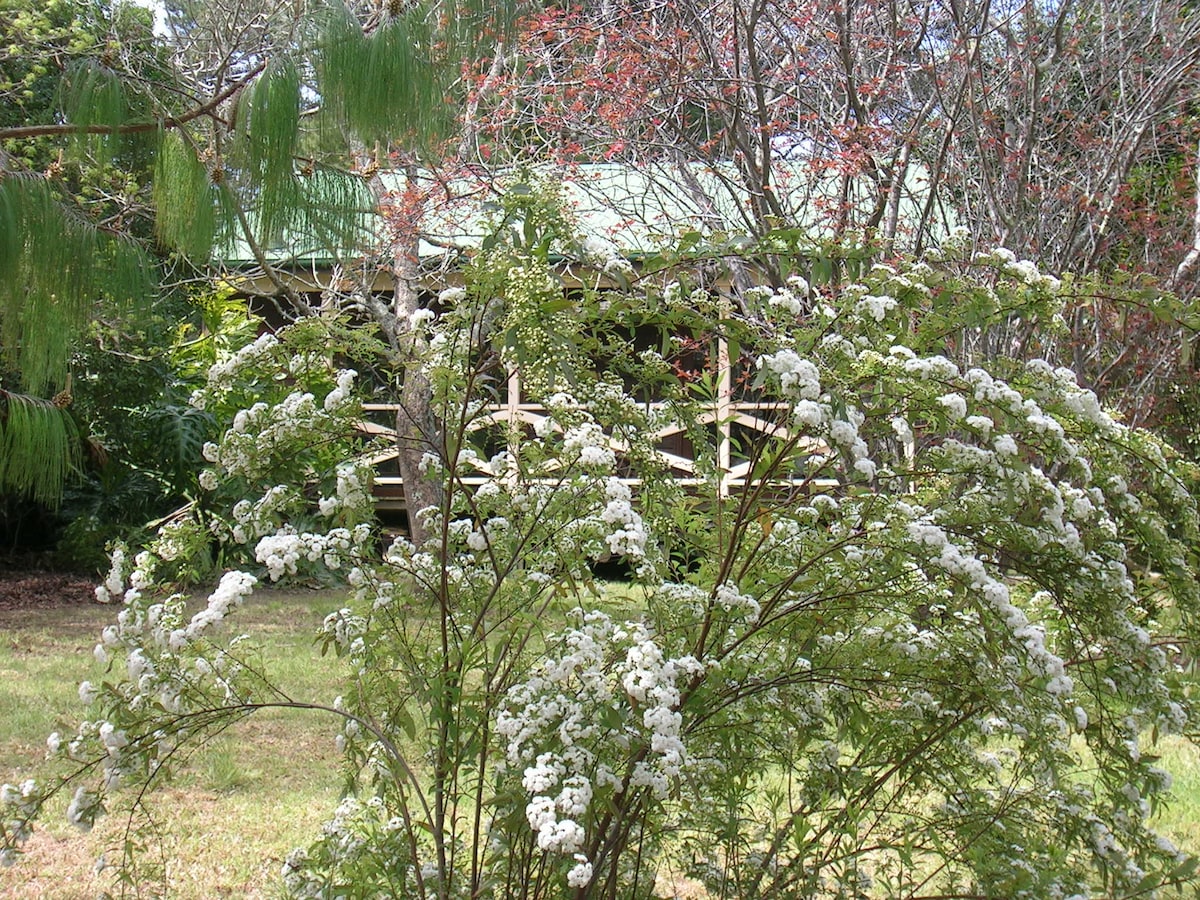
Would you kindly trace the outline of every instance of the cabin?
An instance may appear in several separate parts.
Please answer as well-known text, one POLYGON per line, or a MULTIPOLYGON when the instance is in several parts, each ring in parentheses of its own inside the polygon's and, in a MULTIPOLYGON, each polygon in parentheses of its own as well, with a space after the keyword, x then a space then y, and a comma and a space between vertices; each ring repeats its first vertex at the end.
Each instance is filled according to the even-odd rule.
MULTIPOLYGON (((739 231, 749 201, 732 171, 698 164, 668 171, 617 164, 580 164, 568 168, 535 170, 508 178, 509 190, 527 190, 529 178, 561 184, 561 203, 573 218, 584 245, 597 248, 599 258, 618 258, 636 269, 648 258, 683 241, 718 242, 739 231)), ((281 282, 318 309, 336 292, 369 291, 386 304, 394 289, 389 267, 378 262, 388 257, 379 240, 384 221, 372 213, 363 214, 363 240, 355 247, 333 246, 319 234, 288 234, 266 250, 273 272, 269 275, 246 245, 235 247, 225 261, 254 307, 268 322, 280 316, 274 306, 281 282)), ((440 180, 430 172, 374 173, 372 183, 398 210, 420 198, 412 214, 420 216, 418 255, 424 295, 430 304, 443 289, 461 282, 460 262, 479 248, 492 227, 498 199, 495 176, 463 172, 451 180, 440 180)), ((716 386, 711 410, 695 423, 713 429, 719 445, 720 492, 731 492, 746 484, 751 463, 737 450, 768 434, 780 436, 776 405, 759 401, 743 384, 725 339, 717 336, 709 347, 697 347, 688 365, 714 373, 716 386)), ((812 176, 813 167, 801 160, 777 163, 773 190, 787 205, 792 233, 810 236, 814 249, 821 238, 831 238, 826 203, 846 197, 846 183, 831 176, 812 176)), ((508 371, 506 384, 479 427, 512 434, 540 427, 547 410, 523 396, 520 371, 508 371)), ((700 481, 683 422, 664 427, 657 435, 658 451, 672 475, 684 486, 700 481)), ((376 499, 381 518, 403 523, 406 518, 403 484, 393 451, 377 454, 376 499)), ((927 192, 918 172, 896 195, 896 214, 903 220, 916 221, 926 203, 927 192)), ((395 433, 396 404, 368 404, 363 433, 384 438, 395 433)), ((601 268, 569 268, 565 260, 561 275, 566 291, 583 283, 601 284, 612 275, 601 268)), ((834 262, 813 251, 811 266, 853 264, 852 253, 834 262)), ((852 203, 863 208, 871 202, 867 188, 856 184, 852 203)), ((827 280, 827 274, 815 273, 816 280, 827 280)))

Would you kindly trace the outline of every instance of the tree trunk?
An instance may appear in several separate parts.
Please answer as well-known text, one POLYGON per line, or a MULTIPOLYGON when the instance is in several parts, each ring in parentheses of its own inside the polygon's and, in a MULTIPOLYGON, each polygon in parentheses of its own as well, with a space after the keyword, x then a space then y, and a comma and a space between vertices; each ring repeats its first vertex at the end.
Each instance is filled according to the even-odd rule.
POLYGON ((415 229, 393 246, 393 272, 395 283, 393 308, 398 329, 403 377, 399 409, 396 418, 398 462, 403 483, 411 537, 415 545, 421 546, 429 536, 420 512, 430 507, 442 508, 443 488, 439 475, 428 476, 422 473, 421 461, 428 453, 442 460, 444 454, 441 427, 433 407, 431 385, 422 367, 428 342, 410 327, 411 316, 420 308, 420 281, 417 233, 415 229))
MULTIPOLYGON (((428 454, 442 461, 444 456, 441 426, 433 406, 431 385, 422 368, 429 346, 422 333, 411 328, 412 317, 421 307, 421 285, 419 251, 421 211, 424 207, 424 198, 417 196, 416 167, 410 164, 406 169, 406 196, 400 205, 410 217, 408 221, 396 222, 395 237, 389 249, 394 283, 393 305, 389 315, 375 314, 397 356, 403 377, 396 422, 398 468, 403 484, 410 535, 415 545, 420 546, 430 537, 419 511, 432 507, 440 509, 443 501, 443 489, 440 476, 423 474, 422 460, 428 454)), ((369 182, 377 207, 385 200, 387 191, 379 177, 375 176, 369 182)))
MULTIPOLYGON (((422 473, 421 461, 428 453, 441 460, 444 455, 440 424, 433 408, 431 385, 422 368, 421 362, 426 341, 411 333, 404 342, 404 371, 399 410, 396 417, 398 464, 403 483, 411 537, 416 546, 422 545, 428 536, 420 511, 432 507, 440 509, 443 499, 443 488, 439 475, 428 476, 422 473)), ((398 252, 394 269, 396 281, 394 308, 401 328, 420 305, 414 264, 402 260, 398 252)))

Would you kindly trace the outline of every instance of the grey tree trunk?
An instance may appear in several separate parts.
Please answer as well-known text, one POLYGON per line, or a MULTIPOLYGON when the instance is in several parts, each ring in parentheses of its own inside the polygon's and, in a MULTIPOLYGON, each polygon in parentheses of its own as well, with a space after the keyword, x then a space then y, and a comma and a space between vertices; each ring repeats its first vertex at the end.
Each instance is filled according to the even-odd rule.
MULTIPOLYGON (((425 344, 424 340, 411 333, 402 339, 404 371, 399 410, 396 417, 397 446, 400 474, 403 480, 411 537, 418 547, 429 537, 419 512, 430 507, 440 508, 443 500, 443 489, 439 475, 429 476, 422 473, 421 459, 429 453, 441 460, 443 456, 441 428, 433 408, 431 386, 420 364, 425 344)), ((402 328, 419 306, 419 296, 415 257, 411 261, 397 252, 394 269, 396 280, 394 310, 402 328)))
MULTIPOLYGON (((390 248, 394 293, 390 316, 383 310, 376 310, 376 317, 395 351, 403 376, 396 422, 398 468, 403 484, 411 539, 419 547, 431 536, 423 523, 422 510, 432 507, 440 509, 443 501, 443 487, 439 476, 422 473, 422 460, 428 453, 441 460, 444 456, 441 424, 433 407, 431 385, 421 366, 429 346, 420 331, 412 330, 412 316, 421 308, 421 285, 419 251, 420 223, 415 220, 396 228, 397 235, 390 248)), ((376 204, 380 205, 387 192, 379 177, 369 180, 376 204)), ((415 181, 415 168, 410 166, 407 173, 409 185, 415 181)), ((417 209, 420 203, 406 204, 409 209, 417 209)))

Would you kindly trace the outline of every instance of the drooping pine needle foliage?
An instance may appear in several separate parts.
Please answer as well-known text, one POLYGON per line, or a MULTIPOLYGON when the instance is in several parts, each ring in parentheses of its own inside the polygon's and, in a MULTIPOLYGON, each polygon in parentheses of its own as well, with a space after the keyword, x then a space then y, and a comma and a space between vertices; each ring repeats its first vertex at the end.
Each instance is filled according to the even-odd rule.
POLYGON ((192 259, 205 259, 211 253, 218 230, 219 188, 213 184, 208 169, 198 157, 193 146, 179 132, 171 132, 163 135, 156 161, 154 192, 156 211, 155 225, 158 237, 165 245, 174 247, 192 259))
POLYGON ((507 2, 499 6, 422 4, 383 14, 382 20, 365 24, 343 3, 321 5, 313 11, 311 39, 273 57, 236 97, 235 125, 216 142, 199 132, 163 133, 156 165, 155 197, 159 240, 199 262, 234 240, 248 238, 265 247, 335 252, 360 243, 371 198, 358 177, 344 174, 352 155, 367 145, 386 150, 399 145, 416 151, 446 136, 454 124, 462 61, 474 58, 486 44, 506 34, 515 18, 515 6, 507 2), (252 234, 238 233, 248 225, 252 234))
POLYGON ((247 174, 252 183, 257 186, 258 220, 263 239, 270 242, 288 226, 298 206, 302 206, 300 189, 296 178, 294 160, 299 139, 300 111, 300 79, 294 62, 286 57, 272 61, 250 90, 244 94, 240 119, 245 125, 244 139, 247 153, 247 174))
POLYGON ((10 176, 0 177, 0 343, 6 362, 20 374, 24 390, 38 394, 63 381, 66 373, 68 346, 99 298, 120 303, 148 295, 152 288, 151 267, 145 252, 131 239, 103 231, 69 212, 41 179, 10 176))
POLYGON ((318 246, 343 247, 360 246, 371 222, 364 216, 373 206, 370 195, 361 179, 335 169, 317 167, 310 173, 296 181, 295 194, 297 201, 290 227, 318 246))
POLYGON ((109 161, 122 142, 138 135, 154 143, 156 234, 162 243, 202 263, 233 236, 276 247, 288 236, 304 241, 328 240, 330 250, 358 235, 369 199, 360 186, 334 173, 350 161, 348 152, 365 144, 419 149, 446 135, 455 120, 455 95, 464 89, 460 68, 509 33, 516 16, 516 3, 393 4, 376 19, 361 20, 349 6, 336 2, 312 4, 292 25, 304 38, 256 50, 243 48, 244 82, 227 72, 225 84, 234 112, 206 95, 207 86, 181 82, 171 91, 138 74, 135 66, 127 73, 103 59, 88 58, 68 67, 58 94, 63 120, 81 131, 71 137, 75 149, 109 161), (340 142, 332 158, 328 153, 331 136, 340 142), (234 224, 253 233, 236 234, 234 224))
POLYGON ((370 34, 366 34, 347 9, 335 9, 330 12, 321 51, 323 85, 330 108, 337 123, 365 142, 385 141, 405 133, 426 136, 437 131, 446 118, 445 80, 434 64, 432 34, 422 20, 425 9, 415 8, 391 18, 370 34))
MULTIPOLYGON (((87 59, 67 70, 60 87, 60 103, 66 120, 82 127, 97 125, 117 129, 129 119, 130 111, 124 83, 116 72, 92 59, 87 59)), ((97 138, 82 132, 75 136, 73 149, 80 157, 90 152, 103 161, 109 161, 114 151, 116 142, 97 138)))
POLYGON ((0 492, 27 496, 36 501, 55 507, 61 498, 64 483, 78 461, 77 431, 69 414, 49 401, 21 394, 0 391, 0 492))
POLYGON ((201 264, 241 243, 258 259, 323 251, 333 255, 362 244, 373 199, 361 174, 351 174, 365 145, 381 154, 400 146, 419 154, 446 136, 455 119, 455 97, 467 90, 461 67, 505 34, 515 19, 514 3, 396 4, 364 19, 340 0, 319 0, 261 20, 254 14, 242 26, 213 19, 203 3, 173 6, 174 45, 153 37, 150 27, 111 30, 101 41, 79 43, 64 58, 56 108, 21 123, 23 132, 61 139, 61 152, 42 177, 5 163, 0 172, 0 358, 20 375, 19 390, 43 396, 63 380, 72 343, 98 301, 127 301, 155 291, 148 254, 128 233, 129 223, 144 217, 144 189, 152 177, 158 244, 201 264), (105 173, 92 192, 62 187, 82 170, 105 173), (207 67, 183 61, 188 49, 206 60, 207 67))
POLYGON ((484 44, 503 35, 516 17, 516 4, 509 0, 494 5, 473 0, 464 4, 414 4, 385 17, 380 26, 366 33, 345 6, 329 10, 319 48, 323 95, 337 124, 365 143, 406 140, 419 145, 446 132, 456 111, 452 99, 459 74, 458 60, 475 58, 484 44))

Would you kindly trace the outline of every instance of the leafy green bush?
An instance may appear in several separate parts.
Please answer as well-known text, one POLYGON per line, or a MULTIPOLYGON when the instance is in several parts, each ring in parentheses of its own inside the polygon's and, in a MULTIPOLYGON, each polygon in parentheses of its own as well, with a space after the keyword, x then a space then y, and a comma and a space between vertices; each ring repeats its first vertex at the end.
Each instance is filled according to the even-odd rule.
POLYGON ((304 897, 647 897, 668 873, 686 873, 718 897, 1131 897, 1194 880, 1196 864, 1148 826, 1171 786, 1151 751, 1156 736, 1189 730, 1191 704, 1161 644, 1164 614, 1190 634, 1198 601, 1192 553, 1197 514, 1160 441, 1115 422, 1067 370, 1009 358, 1003 376, 949 359, 943 342, 1003 316, 1052 317, 1066 286, 1001 253, 961 266, 875 267, 836 291, 800 280, 743 294, 738 310, 666 277, 629 293, 585 292, 573 312, 585 323, 562 366, 539 359, 532 399, 515 421, 504 404, 505 360, 522 360, 513 339, 554 352, 533 330, 552 327, 558 298, 525 287, 544 280, 551 242, 494 247, 440 316, 415 316, 411 328, 426 329, 438 430, 427 434, 424 476, 440 483, 441 505, 415 511, 429 537, 420 546, 399 538, 380 553, 371 523, 370 466, 357 454, 355 374, 331 370, 314 322, 257 342, 214 366, 193 403, 206 410, 243 408, 204 454, 210 465, 200 478, 219 514, 174 522, 132 560, 120 551, 102 591, 124 603, 96 652, 112 662, 111 678, 80 690, 91 712, 77 734, 50 740, 64 779, 5 788, 4 838, 12 851, 46 795, 74 790, 69 816, 80 826, 135 797, 188 745, 263 707, 322 708, 336 721, 354 786, 312 847, 289 856, 281 875, 288 894, 304 897), (321 639, 359 674, 340 698, 293 698, 274 689, 247 636, 227 638, 222 626, 257 581, 342 571, 353 599, 326 619, 321 639), (199 613, 162 586, 213 537, 252 550, 256 566, 227 572, 199 613), (613 557, 628 564, 641 612, 626 622, 597 602, 589 565, 613 557), (587 339, 657 325, 660 342, 589 376, 587 339), (690 480, 673 478, 658 435, 683 427, 695 459, 690 480), (679 340, 711 351, 712 372, 680 366, 679 340), (647 405, 636 393, 650 381, 663 402, 647 405))

